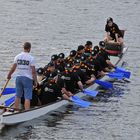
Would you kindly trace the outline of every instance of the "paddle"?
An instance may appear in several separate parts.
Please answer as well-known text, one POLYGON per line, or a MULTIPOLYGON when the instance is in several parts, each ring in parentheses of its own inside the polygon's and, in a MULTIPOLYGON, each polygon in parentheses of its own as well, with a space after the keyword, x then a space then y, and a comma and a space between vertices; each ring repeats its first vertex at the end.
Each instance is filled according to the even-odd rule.
POLYGON ((10 98, 5 101, 4 104, 5 106, 9 106, 13 104, 15 100, 15 96, 14 96, 10 98))
POLYGON ((98 91, 92 91, 88 89, 84 89, 83 92, 85 94, 89 95, 93 97, 97 97, 96 96, 98 93, 98 91))
POLYGON ((91 103, 83 100, 76 96, 72 96, 71 99, 74 103, 82 107, 88 107, 92 104, 91 103))
POLYGON ((3 90, 3 95, 5 95, 12 94, 16 92, 16 89, 14 88, 5 88, 4 92, 3 90))
POLYGON ((113 84, 109 82, 105 81, 102 81, 97 79, 94 81, 97 85, 98 84, 104 88, 107 89, 112 89, 113 88, 113 84))
POLYGON ((15 96, 10 97, 9 99, 5 100, 5 102, 1 104, 6 106, 10 106, 14 103, 15 99, 15 96))
POLYGON ((119 67, 119 66, 115 68, 116 70, 125 71, 126 71, 126 69, 122 67, 119 67))
POLYGON ((119 73, 111 72, 107 74, 110 78, 123 79, 124 78, 124 74, 123 73, 119 73))
POLYGON ((1 91, 0 96, 1 97, 8 83, 10 79, 7 79, 1 91))
POLYGON ((118 73, 123 73, 125 78, 128 78, 129 79, 131 75, 131 72, 130 72, 126 70, 124 69, 126 68, 118 67, 116 69, 115 67, 115 72, 118 73))

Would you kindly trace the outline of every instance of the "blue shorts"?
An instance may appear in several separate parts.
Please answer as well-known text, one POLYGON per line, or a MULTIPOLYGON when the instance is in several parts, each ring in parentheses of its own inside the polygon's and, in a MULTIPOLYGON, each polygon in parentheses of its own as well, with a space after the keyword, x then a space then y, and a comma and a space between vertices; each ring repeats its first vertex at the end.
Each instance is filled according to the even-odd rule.
POLYGON ((17 76, 16 81, 16 97, 21 98, 23 95, 24 93, 24 98, 27 99, 31 100, 32 98, 33 83, 33 80, 24 76, 17 76))

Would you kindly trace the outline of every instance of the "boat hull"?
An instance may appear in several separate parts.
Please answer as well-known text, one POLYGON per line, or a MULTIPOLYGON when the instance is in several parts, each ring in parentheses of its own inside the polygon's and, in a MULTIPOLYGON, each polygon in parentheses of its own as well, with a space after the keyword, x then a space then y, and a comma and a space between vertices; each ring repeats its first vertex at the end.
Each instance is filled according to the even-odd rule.
MULTIPOLYGON (((66 100, 62 100, 58 101, 54 103, 52 103, 48 105, 37 107, 34 108, 27 111, 18 112, 16 113, 8 112, 4 112, 4 113, 0 115, 0 123, 3 124, 7 125, 11 125, 23 122, 34 119, 46 114, 63 106, 69 103, 71 103, 66 100)), ((122 52, 120 56, 114 57, 116 56, 111 56, 111 60, 115 65, 119 65, 123 64, 121 62, 123 57, 127 50, 127 48, 128 47, 124 46, 122 52)), ((92 89, 92 90, 97 88, 99 86, 96 84, 94 84, 90 86, 86 89, 92 89)), ((81 92, 80 92, 76 94, 78 97, 82 97, 87 96, 81 92)), ((109 77, 105 76, 101 79, 105 80, 108 79, 108 78, 109 77)))

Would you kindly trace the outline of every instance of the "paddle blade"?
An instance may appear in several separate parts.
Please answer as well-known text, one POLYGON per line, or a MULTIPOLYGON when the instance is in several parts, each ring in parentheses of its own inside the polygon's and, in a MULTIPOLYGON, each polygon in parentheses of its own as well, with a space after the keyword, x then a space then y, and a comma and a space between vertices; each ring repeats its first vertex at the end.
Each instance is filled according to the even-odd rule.
POLYGON ((109 82, 105 81, 101 81, 96 79, 95 82, 96 83, 103 87, 103 88, 108 89, 112 89, 113 88, 113 84, 109 82))
POLYGON ((98 91, 93 91, 86 89, 85 89, 83 93, 89 95, 93 97, 97 97, 96 96, 98 93, 98 91))
POLYGON ((126 69, 122 67, 116 67, 115 69, 118 71, 126 71, 126 69))
POLYGON ((110 78, 123 79, 124 78, 124 74, 123 73, 119 73, 111 72, 107 74, 110 78))
POLYGON ((16 92, 16 89, 14 88, 5 88, 3 92, 3 96, 4 95, 12 94, 16 92))
POLYGON ((124 77, 129 79, 131 75, 131 72, 127 71, 129 72, 124 72, 124 77))
POLYGON ((89 102, 85 101, 81 99, 76 96, 72 96, 71 98, 74 103, 82 107, 88 107, 92 104, 89 102))
POLYGON ((15 100, 15 96, 14 96, 10 98, 4 102, 5 104, 5 106, 10 106, 12 103, 13 105, 13 103, 15 100))
POLYGON ((115 70, 115 72, 119 73, 119 72, 124 74, 124 77, 129 79, 131 75, 131 72, 128 71, 121 67, 117 67, 115 70))

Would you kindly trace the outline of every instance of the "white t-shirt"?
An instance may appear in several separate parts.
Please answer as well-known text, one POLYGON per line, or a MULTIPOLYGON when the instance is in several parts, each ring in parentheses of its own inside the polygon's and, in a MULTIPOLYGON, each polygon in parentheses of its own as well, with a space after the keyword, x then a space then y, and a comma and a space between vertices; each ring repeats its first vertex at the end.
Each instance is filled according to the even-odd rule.
POLYGON ((27 52, 23 52, 19 54, 14 58, 14 63, 18 64, 17 65, 16 74, 18 76, 23 76, 27 77, 31 79, 33 79, 32 76, 32 71, 31 66, 35 66, 34 62, 34 58, 28 53, 27 52))

